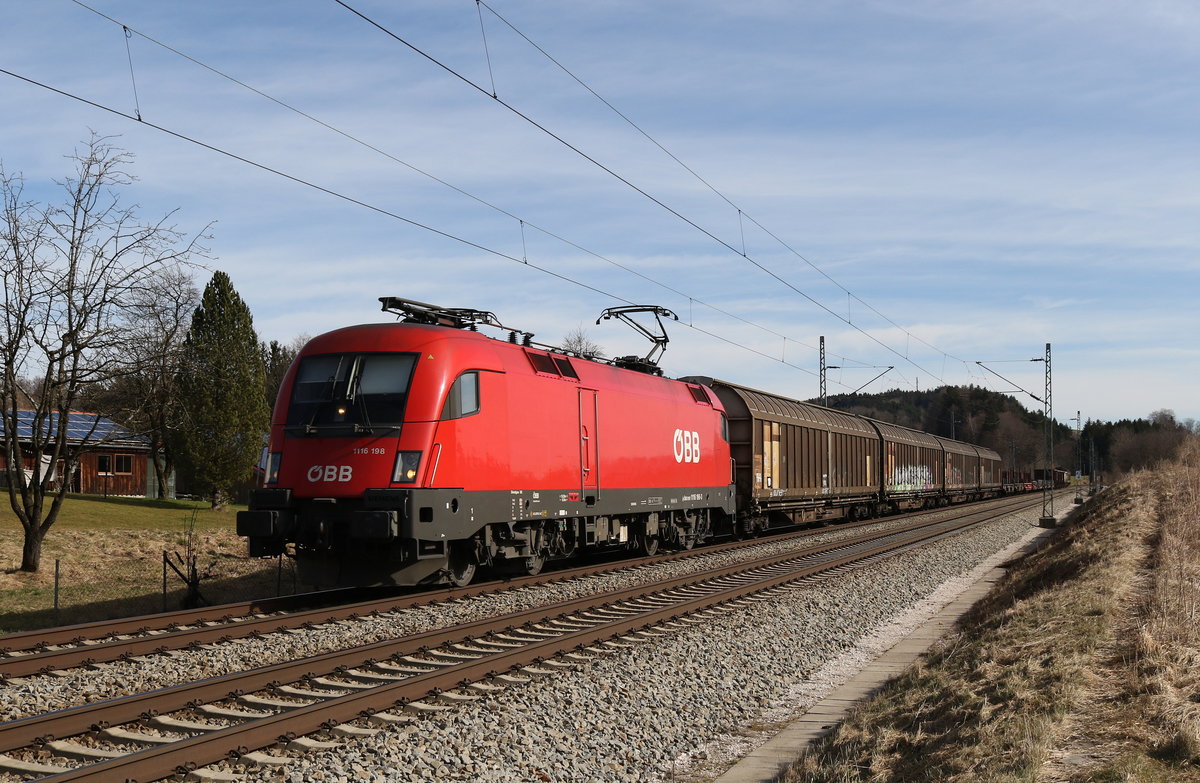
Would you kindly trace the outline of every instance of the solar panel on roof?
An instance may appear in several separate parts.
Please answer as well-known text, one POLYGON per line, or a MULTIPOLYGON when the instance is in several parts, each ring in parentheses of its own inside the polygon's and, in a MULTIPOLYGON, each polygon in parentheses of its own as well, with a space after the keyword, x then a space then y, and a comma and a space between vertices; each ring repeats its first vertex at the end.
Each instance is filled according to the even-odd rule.
MULTIPOLYGON (((148 446, 150 441, 147 437, 136 434, 114 421, 98 414, 77 412, 70 412, 68 416, 66 428, 67 442, 75 444, 89 443, 97 445, 105 443, 117 443, 123 445, 148 446)), ((31 410, 16 410, 18 438, 27 440, 33 437, 36 416, 36 412, 31 410)), ((57 413, 52 413, 42 421, 43 438, 55 431, 58 419, 57 413)), ((4 432, 5 423, 0 419, 0 433, 4 432)))

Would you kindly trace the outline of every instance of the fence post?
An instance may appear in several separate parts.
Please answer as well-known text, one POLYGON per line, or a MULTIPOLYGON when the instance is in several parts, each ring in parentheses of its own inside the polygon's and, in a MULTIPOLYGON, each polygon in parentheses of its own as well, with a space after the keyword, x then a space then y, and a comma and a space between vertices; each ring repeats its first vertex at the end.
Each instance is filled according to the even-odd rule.
POLYGON ((167 612, 168 594, 168 554, 166 550, 162 550, 162 612, 167 612))
POLYGON ((60 618, 60 559, 55 559, 55 566, 54 591, 54 625, 57 626, 61 625, 60 618))

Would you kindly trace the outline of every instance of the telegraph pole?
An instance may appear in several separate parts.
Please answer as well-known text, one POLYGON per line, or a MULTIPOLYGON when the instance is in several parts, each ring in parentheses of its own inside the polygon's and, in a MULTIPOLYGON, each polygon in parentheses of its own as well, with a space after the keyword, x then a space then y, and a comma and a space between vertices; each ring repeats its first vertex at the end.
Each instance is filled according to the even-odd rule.
POLYGON ((825 338, 822 334, 819 343, 820 365, 820 399, 822 407, 827 407, 827 388, 825 338))
POLYGON ((1044 394, 1046 439, 1045 468, 1043 494, 1043 508, 1039 524, 1044 527, 1054 527, 1056 523, 1053 496, 1053 463, 1054 443, 1052 386, 1051 343, 1045 343, 1045 390, 1044 394))
POLYGON ((827 392, 827 370, 833 369, 844 370, 850 369, 854 370, 863 369, 882 369, 883 371, 850 393, 852 395, 857 393, 894 368, 894 366, 872 366, 866 365, 851 367, 846 367, 834 365, 826 365, 825 339, 822 335, 819 342, 820 362, 820 402, 823 407, 828 407, 827 392))
MULTIPOLYGON (((1053 499, 1053 478, 1054 431, 1053 424, 1051 344, 1045 343, 1045 356, 1031 359, 1030 362, 1045 362, 1045 383, 1044 396, 1040 398, 1016 384, 1017 388, 1037 401, 1044 402, 1045 434, 1044 444, 1043 503, 1042 515, 1038 523, 1044 527, 1054 527, 1056 523, 1053 499)), ((989 367, 983 361, 976 361, 977 365, 1008 383, 1014 383, 989 367)))
POLYGON ((1077 433, 1075 446, 1077 461, 1075 475, 1073 480, 1076 490, 1075 497, 1073 502, 1077 505, 1083 503, 1083 499, 1081 487, 1082 475, 1082 434, 1081 411, 1077 411, 1076 422, 1077 433))
POLYGON ((1089 438, 1089 469, 1090 473, 1089 482, 1089 496, 1096 495, 1099 473, 1096 462, 1096 455, 1094 438, 1089 438))

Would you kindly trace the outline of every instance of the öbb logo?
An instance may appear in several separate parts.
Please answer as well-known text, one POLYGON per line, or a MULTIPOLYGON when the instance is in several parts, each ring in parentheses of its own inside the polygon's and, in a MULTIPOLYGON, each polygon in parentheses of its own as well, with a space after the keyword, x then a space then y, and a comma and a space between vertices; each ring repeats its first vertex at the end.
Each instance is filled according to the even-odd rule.
POLYGON ((695 431, 689 431, 677 429, 674 431, 673 446, 673 453, 677 463, 700 463, 700 435, 695 431))
POLYGON ((352 466, 348 465, 313 465, 307 473, 307 479, 311 482, 338 482, 344 483, 352 481, 352 466))

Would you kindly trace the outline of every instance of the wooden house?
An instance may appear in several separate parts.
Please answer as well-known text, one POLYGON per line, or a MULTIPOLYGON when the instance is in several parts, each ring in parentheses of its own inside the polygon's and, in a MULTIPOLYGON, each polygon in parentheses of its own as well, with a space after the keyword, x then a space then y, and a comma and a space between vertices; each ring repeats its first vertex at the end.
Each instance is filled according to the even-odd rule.
MULTIPOLYGON (((69 492, 109 496, 156 496, 155 475, 150 462, 150 439, 134 434, 116 422, 94 413, 70 412, 66 429, 67 445, 73 449, 86 447, 79 458, 77 469, 69 479, 69 492)), ((17 410, 18 438, 27 445, 32 438, 34 411, 17 410)), ((27 477, 32 477, 34 457, 26 456, 24 468, 27 477)), ((61 462, 53 467, 56 482, 64 479, 61 462)), ((44 470, 49 467, 50 455, 42 456, 44 470)), ((0 453, 0 471, 5 467, 5 456, 0 453)), ((0 433, 4 432, 5 422, 0 419, 0 433)), ((55 416, 49 424, 52 432, 56 421, 55 416)), ((0 472, 0 485, 7 480, 0 472)))

